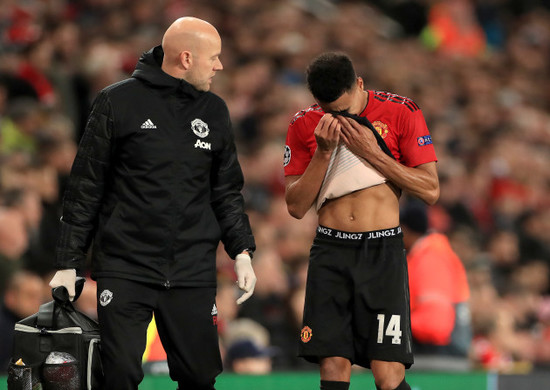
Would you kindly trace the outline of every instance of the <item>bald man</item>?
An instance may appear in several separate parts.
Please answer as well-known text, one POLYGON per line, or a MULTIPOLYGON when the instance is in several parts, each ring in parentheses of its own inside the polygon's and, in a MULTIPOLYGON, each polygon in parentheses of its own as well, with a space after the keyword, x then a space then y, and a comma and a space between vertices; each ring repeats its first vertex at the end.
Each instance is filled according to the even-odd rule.
POLYGON ((219 58, 221 51, 221 39, 216 29, 210 24, 199 19, 186 17, 179 19, 168 28, 162 40, 162 46, 165 54, 165 58, 161 67, 164 72, 178 79, 183 79, 200 91, 208 91, 213 78, 217 71, 224 69, 219 58))
POLYGON ((74 296, 75 275, 85 270, 85 259, 92 243, 92 278, 97 281, 98 316, 102 341, 102 360, 106 378, 106 389, 137 389, 143 377, 141 362, 146 343, 146 329, 154 314, 159 334, 167 355, 171 378, 178 383, 179 389, 214 389, 215 379, 222 369, 217 333, 216 282, 216 249, 221 239, 229 256, 234 259, 238 285, 244 292, 237 302, 242 303, 252 295, 256 279, 250 260, 256 245, 244 209, 242 193, 243 177, 237 157, 228 110, 224 101, 209 91, 213 77, 223 68, 220 58, 221 38, 214 26, 197 18, 185 17, 177 20, 166 30, 161 44, 142 55, 131 78, 107 87, 95 99, 71 173, 64 199, 61 231, 57 246, 56 273, 50 283, 51 287, 64 286, 74 296))

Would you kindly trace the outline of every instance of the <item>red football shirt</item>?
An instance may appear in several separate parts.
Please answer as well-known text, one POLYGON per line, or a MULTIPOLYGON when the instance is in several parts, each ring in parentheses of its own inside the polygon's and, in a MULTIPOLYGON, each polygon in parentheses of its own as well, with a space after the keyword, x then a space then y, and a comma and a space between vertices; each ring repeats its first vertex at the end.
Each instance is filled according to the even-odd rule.
MULTIPOLYGON (((410 99, 390 93, 369 90, 367 106, 360 115, 367 118, 383 138, 396 160, 406 166, 413 167, 437 160, 434 147, 422 113, 418 106, 410 99)), ((285 176, 303 174, 309 163, 317 147, 314 131, 324 112, 317 103, 295 114, 289 126, 286 141, 284 163, 285 176)))

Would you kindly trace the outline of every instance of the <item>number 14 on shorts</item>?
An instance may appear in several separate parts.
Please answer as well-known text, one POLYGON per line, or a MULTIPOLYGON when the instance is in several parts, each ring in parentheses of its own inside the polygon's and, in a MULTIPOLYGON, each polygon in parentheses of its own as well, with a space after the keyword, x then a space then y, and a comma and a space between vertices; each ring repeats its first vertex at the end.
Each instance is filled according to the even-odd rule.
POLYGON ((383 343, 384 336, 392 337, 392 344, 401 344, 401 340, 402 332, 400 326, 400 315, 391 315, 390 319, 386 327, 384 314, 378 314, 377 318, 378 320, 378 330, 377 343, 383 343))

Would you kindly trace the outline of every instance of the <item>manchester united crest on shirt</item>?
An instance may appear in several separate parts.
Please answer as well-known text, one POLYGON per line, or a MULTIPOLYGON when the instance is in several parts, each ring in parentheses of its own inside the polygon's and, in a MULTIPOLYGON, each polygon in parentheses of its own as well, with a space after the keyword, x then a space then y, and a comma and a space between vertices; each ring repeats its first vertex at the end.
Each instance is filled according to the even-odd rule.
POLYGON ((304 326, 301 331, 301 341, 304 343, 306 343, 310 341, 312 337, 312 330, 310 327, 306 326, 304 326))
POLYGON ((194 119, 191 123, 191 128, 195 135, 196 135, 201 138, 205 138, 209 133, 209 129, 208 124, 203 121, 202 120, 197 118, 198 119, 194 119))
POLYGON ((389 131, 388 125, 380 121, 374 121, 372 123, 374 127, 378 132, 383 139, 386 138, 387 135, 389 131))

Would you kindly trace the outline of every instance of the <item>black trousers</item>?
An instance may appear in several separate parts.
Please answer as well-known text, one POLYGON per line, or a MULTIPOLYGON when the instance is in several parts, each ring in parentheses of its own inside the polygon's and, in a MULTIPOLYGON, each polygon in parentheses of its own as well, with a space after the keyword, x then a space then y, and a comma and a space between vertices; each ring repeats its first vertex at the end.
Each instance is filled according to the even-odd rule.
POLYGON ((214 315, 218 313, 214 310, 216 291, 216 287, 200 288, 166 288, 118 278, 100 278, 97 282, 98 314, 102 347, 101 355, 106 381, 105 389, 122 390, 135 390, 143 379, 142 358, 146 345, 146 334, 148 325, 154 312, 159 335, 167 355, 170 377, 179 384, 179 390, 195 389, 200 390, 214 390, 215 377, 223 370, 219 348, 217 327, 214 315))

